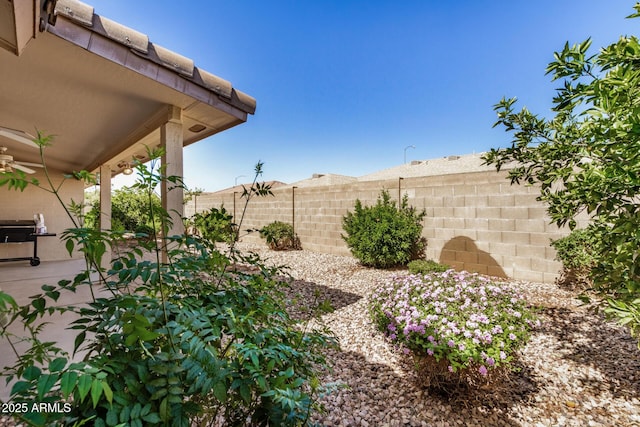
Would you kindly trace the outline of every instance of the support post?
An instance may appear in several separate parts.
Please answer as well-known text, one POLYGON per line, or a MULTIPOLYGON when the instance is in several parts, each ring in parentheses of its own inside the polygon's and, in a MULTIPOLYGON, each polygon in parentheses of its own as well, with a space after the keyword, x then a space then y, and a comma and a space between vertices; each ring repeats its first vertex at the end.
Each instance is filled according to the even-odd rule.
MULTIPOLYGON (((105 164, 100 166, 99 172, 100 176, 99 183, 99 202, 100 208, 99 223, 99 227, 101 231, 111 230, 112 226, 112 211, 111 188, 111 170, 110 165, 105 164)), ((111 257, 112 255, 111 246, 108 246, 102 260, 101 267, 106 268, 110 265, 111 257)))
POLYGON ((233 220, 235 223, 236 219, 236 196, 237 192, 235 190, 233 193, 233 220))
MULTIPOLYGON (((165 168, 165 176, 174 176, 183 177, 183 134, 182 111, 179 107, 171 106, 168 109, 167 122, 162 125, 160 129, 161 133, 161 144, 165 152, 162 158, 162 163, 165 168)), ((184 235, 184 225, 182 219, 184 215, 184 192, 181 184, 175 185, 163 179, 161 187, 162 206, 170 216, 172 224, 169 228, 167 236, 180 235, 184 235)))
POLYGON ((292 228, 295 236, 295 189, 297 188, 296 186, 292 186, 292 228))

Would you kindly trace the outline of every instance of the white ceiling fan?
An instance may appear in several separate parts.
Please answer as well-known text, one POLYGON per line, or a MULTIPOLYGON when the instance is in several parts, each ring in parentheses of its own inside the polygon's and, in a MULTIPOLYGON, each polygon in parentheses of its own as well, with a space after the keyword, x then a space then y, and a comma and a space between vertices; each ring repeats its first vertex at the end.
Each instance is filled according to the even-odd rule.
POLYGON ((35 148, 38 148, 38 145, 32 140, 36 139, 31 135, 23 131, 9 128, 0 125, 0 136, 28 145, 35 148))
POLYGON ((5 147, 0 147, 0 173, 5 172, 11 172, 15 169, 20 170, 31 175, 37 172, 29 167, 43 167, 43 164, 24 162, 18 161, 14 161, 13 156, 6 154, 7 148, 5 147))

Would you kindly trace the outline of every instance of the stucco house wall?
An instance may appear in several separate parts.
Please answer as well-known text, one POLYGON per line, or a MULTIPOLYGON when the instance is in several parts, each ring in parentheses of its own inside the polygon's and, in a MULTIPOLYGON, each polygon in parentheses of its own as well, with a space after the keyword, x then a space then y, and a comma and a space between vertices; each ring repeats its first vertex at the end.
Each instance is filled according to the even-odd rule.
MULTIPOLYGON (((52 261, 69 259, 70 257, 63 242, 60 238, 63 231, 73 226, 71 221, 58 200, 53 194, 35 186, 30 185, 23 191, 13 189, 9 190, 6 186, 0 187, 0 220, 32 220, 35 213, 43 213, 48 232, 58 234, 54 237, 44 237, 38 239, 38 255, 41 261, 52 261)), ((67 179, 60 189, 60 196, 65 203, 70 203, 72 199, 77 203, 82 203, 84 196, 84 187, 82 182, 72 179, 67 179)), ((0 243, 0 258, 19 257, 31 257, 33 253, 33 243, 0 243)), ((40 168, 36 173, 27 177, 37 179, 43 187, 47 187, 45 175, 40 168)), ((59 171, 50 171, 50 175, 55 186, 59 185, 63 179, 63 173, 59 171)), ((78 258, 81 254, 74 252, 73 257, 78 258)))

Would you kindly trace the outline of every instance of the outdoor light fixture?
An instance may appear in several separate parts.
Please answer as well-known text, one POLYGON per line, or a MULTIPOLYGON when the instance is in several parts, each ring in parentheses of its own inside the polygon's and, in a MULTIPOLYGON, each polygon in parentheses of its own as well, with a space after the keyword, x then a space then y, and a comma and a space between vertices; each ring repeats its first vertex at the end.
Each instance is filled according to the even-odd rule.
POLYGON ((33 141, 34 137, 30 135, 25 132, 4 127, 0 126, 0 136, 2 136, 13 140, 33 147, 38 149, 38 145, 33 141))
POLYGON ((122 173, 125 175, 130 175, 134 172, 133 171, 129 162, 121 162, 117 164, 117 167, 122 169, 122 173))
POLYGON ((187 129, 193 133, 197 133, 201 132, 206 129, 206 127, 200 124, 196 124, 187 129))

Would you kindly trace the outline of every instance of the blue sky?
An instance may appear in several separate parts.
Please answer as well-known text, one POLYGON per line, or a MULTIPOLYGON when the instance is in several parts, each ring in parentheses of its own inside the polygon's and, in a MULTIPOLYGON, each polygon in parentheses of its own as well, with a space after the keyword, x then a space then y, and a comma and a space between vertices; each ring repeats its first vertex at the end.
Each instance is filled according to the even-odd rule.
POLYGON ((291 182, 307 178, 314 173, 332 173, 359 176, 403 163, 405 147, 413 145, 417 148, 406 150, 407 161, 483 151, 509 143, 509 135, 499 128, 492 129, 496 117, 492 107, 504 96, 515 96, 532 111, 547 115, 556 84, 543 71, 567 40, 572 44, 592 36, 594 49, 614 42, 622 35, 636 34, 640 20, 623 19, 632 12, 633 1, 611 0, 466 1, 294 0, 173 1, 163 0, 86 0, 97 13, 149 35, 152 41, 193 59, 197 66, 231 81, 234 87, 257 98, 258 109, 246 123, 185 148, 185 183, 211 192, 250 180, 256 161, 265 162, 263 179, 291 182))

